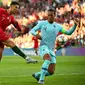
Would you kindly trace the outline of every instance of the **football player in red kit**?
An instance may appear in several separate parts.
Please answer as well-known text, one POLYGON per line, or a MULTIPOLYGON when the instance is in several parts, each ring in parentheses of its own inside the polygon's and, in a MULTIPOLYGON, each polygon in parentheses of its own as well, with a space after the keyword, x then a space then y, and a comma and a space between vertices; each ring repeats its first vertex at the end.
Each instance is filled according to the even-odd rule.
POLYGON ((33 60, 24 54, 15 44, 12 40, 11 41, 8 35, 7 35, 5 31, 8 25, 9 26, 11 24, 13 24, 17 30, 21 32, 22 33, 24 33, 23 29, 21 29, 21 28, 16 20, 15 20, 13 15, 11 14, 16 14, 19 10, 20 6, 18 2, 14 1, 9 5, 11 6, 7 9, 0 8, 0 59, 1 61, 3 51, 4 49, 4 45, 8 46, 9 47, 16 53, 22 57, 27 60, 27 63, 35 63, 36 61, 37 60, 33 60))
POLYGON ((34 42, 34 47, 33 47, 35 51, 36 55, 38 55, 38 45, 39 47, 38 43, 38 40, 34 35, 32 39, 34 42))

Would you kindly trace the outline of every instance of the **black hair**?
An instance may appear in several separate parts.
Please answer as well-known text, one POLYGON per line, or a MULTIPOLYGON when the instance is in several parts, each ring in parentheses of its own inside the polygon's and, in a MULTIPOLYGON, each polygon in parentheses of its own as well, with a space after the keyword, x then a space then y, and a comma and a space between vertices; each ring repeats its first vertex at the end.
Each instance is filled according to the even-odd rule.
POLYGON ((20 4, 18 2, 14 1, 12 1, 10 5, 10 6, 14 5, 18 5, 20 9, 20 4))
POLYGON ((55 8, 52 7, 47 10, 55 13, 56 13, 56 12, 55 8))
POLYGON ((54 11, 55 13, 55 9, 52 7, 47 10, 49 11, 54 11))

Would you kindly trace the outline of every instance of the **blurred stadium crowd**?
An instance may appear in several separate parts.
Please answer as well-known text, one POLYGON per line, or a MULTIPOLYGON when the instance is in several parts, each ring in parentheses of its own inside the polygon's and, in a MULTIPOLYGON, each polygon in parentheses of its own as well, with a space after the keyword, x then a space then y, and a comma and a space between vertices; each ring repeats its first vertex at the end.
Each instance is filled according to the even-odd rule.
MULTIPOLYGON (((32 38, 33 36, 29 34, 28 34, 31 28, 32 30, 33 26, 35 26, 38 20, 46 20, 47 18, 47 11, 45 10, 49 9, 49 6, 51 6, 55 8, 56 10, 56 17, 55 21, 61 24, 62 24, 62 26, 68 30, 72 25, 73 27, 74 22, 74 18, 78 18, 80 19, 80 23, 76 30, 75 31, 71 36, 67 36, 65 35, 63 36, 67 37, 67 41, 70 41, 72 46, 80 46, 85 47, 85 0, 18 0, 16 1, 20 1, 19 2, 21 6, 19 12, 15 17, 20 24, 21 24, 24 30, 25 27, 26 31, 25 29, 25 33, 24 35, 20 35, 20 34, 17 30, 16 31, 12 25, 11 24, 8 28, 7 26, 7 32, 17 45, 18 47, 23 48, 32 48, 34 43, 33 44, 32 38)), ((8 4, 3 5, 5 4, 2 2, 0 2, 0 6, 6 8, 8 7, 8 4)))

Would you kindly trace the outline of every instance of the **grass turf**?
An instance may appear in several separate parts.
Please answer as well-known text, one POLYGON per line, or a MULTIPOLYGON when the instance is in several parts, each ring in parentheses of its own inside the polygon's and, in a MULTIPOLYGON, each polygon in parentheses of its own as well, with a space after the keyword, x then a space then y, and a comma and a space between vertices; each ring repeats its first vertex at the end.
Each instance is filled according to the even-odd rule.
MULTIPOLYGON (((0 64, 0 85, 40 85, 36 83, 38 82, 31 76, 32 74, 33 73, 39 71, 40 71, 41 66, 43 62, 41 58, 39 57, 32 57, 38 60, 40 62, 36 64, 26 64, 25 60, 21 58, 18 56, 19 57, 12 56, 8 57, 10 56, 4 56, 1 63, 0 64)), ((57 60, 55 74, 51 76, 45 78, 45 84, 43 85, 85 85, 85 57, 83 56, 60 56, 56 58, 58 59, 57 60)))

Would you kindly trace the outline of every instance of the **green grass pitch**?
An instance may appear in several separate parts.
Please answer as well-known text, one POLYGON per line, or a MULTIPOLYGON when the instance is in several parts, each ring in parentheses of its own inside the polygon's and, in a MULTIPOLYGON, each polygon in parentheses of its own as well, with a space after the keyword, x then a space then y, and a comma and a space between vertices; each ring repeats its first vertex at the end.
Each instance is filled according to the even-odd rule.
MULTIPOLYGON (((0 85, 40 85, 36 83, 38 82, 31 76, 32 74, 33 73, 39 71, 40 71, 41 66, 43 62, 41 58, 39 57, 33 57, 33 58, 38 60, 40 62, 36 64, 26 64, 25 60, 22 58, 18 56, 3 56, 3 58, 1 62, 0 63, 0 85)), ((83 56, 60 56, 56 58, 58 59, 57 60, 55 74, 51 76, 45 78, 45 84, 43 85, 85 85, 85 57, 83 56)))

